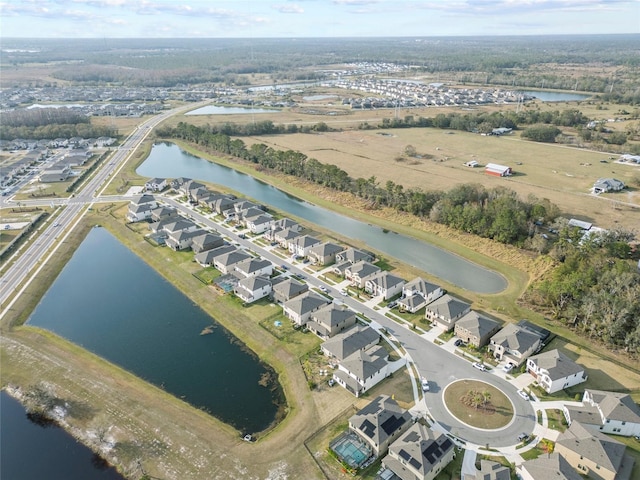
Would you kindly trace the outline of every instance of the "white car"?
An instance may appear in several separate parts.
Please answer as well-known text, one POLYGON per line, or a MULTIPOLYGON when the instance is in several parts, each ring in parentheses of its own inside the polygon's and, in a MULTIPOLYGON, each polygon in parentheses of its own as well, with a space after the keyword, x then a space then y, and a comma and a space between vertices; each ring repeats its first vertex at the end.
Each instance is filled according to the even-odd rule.
POLYGON ((423 377, 421 380, 421 385, 423 393, 424 392, 426 392, 430 390, 429 383, 427 379, 423 377))
POLYGON ((508 363, 502 367, 502 370, 507 373, 511 371, 515 366, 513 363, 508 363))
POLYGON ((522 390, 518 390, 517 393, 524 399, 528 401, 530 398, 528 394, 522 390))
POLYGON ((344 296, 347 296, 348 295, 348 291, 345 289, 341 289, 339 293, 344 296))
POLYGON ((476 363, 473 363, 473 367, 481 371, 486 371, 486 368, 484 364, 478 362, 474 362, 476 363))
POLYGON ((328 293, 328 289, 324 286, 322 285, 320 286, 319 287, 319 288, 321 291, 326 293, 327 291, 328 293))

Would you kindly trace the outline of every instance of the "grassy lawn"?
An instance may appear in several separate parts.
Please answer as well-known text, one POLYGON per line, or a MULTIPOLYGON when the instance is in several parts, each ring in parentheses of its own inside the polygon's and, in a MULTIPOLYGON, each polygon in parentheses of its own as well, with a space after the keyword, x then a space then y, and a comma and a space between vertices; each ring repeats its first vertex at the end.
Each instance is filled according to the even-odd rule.
POLYGON ((548 421, 548 425, 551 429, 563 432, 567 429, 566 421, 563 414, 561 410, 557 409, 550 409, 546 410, 548 421))
POLYGON ((478 428, 489 429, 494 429, 502 427, 508 424, 513 417, 513 406, 507 397, 498 389, 486 383, 474 380, 462 380, 453 383, 447 386, 444 393, 444 400, 448 408, 453 415, 461 421, 467 424, 478 428), (491 395, 486 409, 482 407, 476 408, 467 404, 462 400, 471 390, 482 392, 487 392, 491 395))
POLYGON ((535 447, 529 450, 520 453, 521 457, 525 460, 532 460, 537 458, 542 455, 553 451, 554 442, 546 440, 542 440, 544 441, 539 442, 535 447))
POLYGON ((194 276, 204 283, 206 284, 210 284, 217 278, 221 277, 221 272, 213 267, 205 267, 200 270, 195 272, 194 276))

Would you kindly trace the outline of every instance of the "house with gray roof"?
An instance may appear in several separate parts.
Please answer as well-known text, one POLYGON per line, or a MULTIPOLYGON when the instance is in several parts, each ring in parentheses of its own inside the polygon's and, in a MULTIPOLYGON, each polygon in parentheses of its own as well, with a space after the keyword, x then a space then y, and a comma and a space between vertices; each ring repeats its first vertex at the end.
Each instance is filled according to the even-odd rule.
POLYGON ((61 165, 55 164, 51 167, 43 170, 39 177, 39 182, 43 183, 47 183, 62 182, 67 181, 72 174, 71 168, 67 165, 61 165))
POLYGON ((129 203, 128 210, 126 216, 126 220, 130 222, 137 222, 147 220, 152 218, 152 213, 156 206, 152 203, 142 204, 138 205, 129 203))
POLYGON ((394 275, 388 272, 384 271, 369 277, 366 279, 364 288, 366 292, 373 296, 379 296, 386 300, 387 300, 400 293, 405 282, 403 278, 394 275))
POLYGON ((381 272, 380 268, 370 263, 364 261, 360 261, 356 263, 349 265, 345 270, 344 274, 346 279, 350 280, 351 284, 359 288, 364 288, 367 278, 381 272))
POLYGON ((375 260, 374 256, 370 253, 359 250, 352 247, 349 247, 336 255, 336 263, 347 262, 354 264, 363 261, 371 263, 375 260))
POLYGON ((283 312, 285 316, 298 325, 305 325, 310 318, 312 314, 321 308, 330 303, 327 298, 310 291, 308 291, 289 300, 283 304, 283 312))
POLYGON ((375 345, 380 341, 380 334, 370 327, 357 324, 355 326, 338 334, 324 342, 321 346, 322 352, 327 356, 341 361, 356 352, 366 350, 375 345))
POLYGON ((269 230, 265 231, 265 237, 272 241, 277 241, 275 237, 277 233, 281 232, 285 230, 291 230, 299 233, 303 228, 296 222, 288 218, 284 217, 273 222, 269 230))
POLYGON ((243 251, 235 250, 230 252, 216 257, 213 264, 215 268, 224 274, 227 274, 235 271, 235 266, 240 263, 246 260, 253 258, 251 255, 243 251))
POLYGON ((383 460, 383 465, 402 480, 433 480, 453 459, 455 455, 455 446, 452 440, 442 433, 435 431, 418 422, 413 425, 389 446, 389 453, 383 460))
POLYGON ((426 281, 420 277, 418 277, 403 285, 402 296, 397 302, 400 310, 406 311, 411 313, 415 313, 423 307, 444 295, 444 290, 439 286, 426 281))
POLYGON ((192 231, 186 230, 180 230, 169 233, 165 242, 171 249, 176 251, 183 250, 191 247, 194 238, 205 234, 207 233, 202 229, 197 229, 192 231))
POLYGON ((582 475, 594 480, 630 480, 634 462, 634 458, 627 454, 625 445, 611 437, 599 432, 587 428, 575 420, 569 428, 557 438, 554 450, 562 457, 575 469, 582 475))
POLYGON ((479 348, 487 344, 492 336, 498 332, 501 328, 501 324, 497 321, 489 318, 473 310, 471 310, 456 322, 454 329, 455 336, 474 347, 479 348))
POLYGON ((257 276, 259 275, 270 276, 273 272, 273 264, 268 260, 261 258, 255 258, 251 257, 234 265, 234 271, 239 273, 243 277, 257 276))
POLYGON ((410 427, 413 423, 410 413, 399 406, 396 401, 387 395, 379 395, 367 405, 349 419, 349 429, 355 433, 371 446, 375 456, 378 457, 385 455, 390 444, 410 427))
POLYGON ((152 210, 150 220, 152 222, 158 222, 165 219, 178 216, 178 211, 173 207, 163 205, 159 205, 158 207, 152 210))
POLYGON ((527 370, 536 380, 539 385, 548 393, 553 393, 586 381, 588 377, 583 366, 577 364, 566 355, 557 349, 541 353, 527 358, 527 370))
POLYGON ((153 209, 158 207, 158 202, 154 195, 144 194, 134 198, 130 200, 130 205, 151 205, 153 209))
POLYGON ((625 184, 621 181, 613 178, 600 178, 594 183, 593 188, 593 193, 598 194, 613 191, 619 191, 625 188, 625 184))
POLYGON ((448 294, 445 294, 434 301, 426 305, 425 310, 425 318, 429 321, 435 324, 446 331, 452 330, 459 319, 470 311, 470 304, 456 298, 448 294))
POLYGON ((462 480, 511 480, 511 469, 496 462, 482 459, 480 462, 480 470, 476 470, 474 465, 473 472, 465 472, 463 463, 463 471, 462 480))
POLYGON ((375 345, 365 350, 360 350, 350 355, 339 362, 338 369, 334 371, 333 376, 334 381, 351 393, 358 397, 365 392, 369 390, 393 372, 389 368, 388 359, 389 355, 386 349, 378 345, 375 345))
POLYGON ((309 249, 307 256, 312 264, 324 266, 333 264, 336 260, 336 254, 344 250, 343 246, 330 242, 326 242, 313 246, 309 249))
POLYGON ((235 213, 233 208, 236 200, 231 197, 223 195, 218 198, 214 200, 210 203, 208 205, 216 214, 225 216, 225 218, 228 217, 229 212, 235 213))
POLYGON ((541 344, 541 339, 539 335, 517 325, 510 323, 492 337, 491 338, 488 348, 493 354, 496 359, 509 361, 518 366, 522 364, 526 359, 537 351, 541 344))
POLYGON ((272 279, 272 286, 273 286, 271 295, 273 300, 278 303, 284 303, 299 295, 309 291, 308 284, 300 282, 290 277, 284 277, 280 276, 272 279))
POLYGON ((299 236, 288 241, 287 246, 288 249, 291 254, 297 257, 305 257, 308 255, 309 249, 316 245, 320 245, 321 241, 318 239, 309 235, 302 235, 304 236, 299 236))
POLYGON ((160 233, 165 233, 168 237, 177 232, 182 231, 192 232, 193 231, 199 230, 199 227, 192 221, 183 217, 175 217, 170 221, 166 222, 158 231, 160 233))
POLYGON ((310 319, 307 323, 307 328, 321 338, 324 339, 330 338, 356 324, 356 316, 354 311, 332 303, 323 307, 312 314, 310 319))
POLYGON ((273 222, 273 217, 268 214, 264 212, 256 216, 250 217, 245 219, 245 226, 254 234, 259 234, 263 233, 268 230, 273 222))
POLYGON ((628 394, 586 389, 582 401, 583 407, 564 407, 563 411, 568 425, 577 420, 585 426, 606 433, 627 436, 640 436, 640 408, 628 394))
POLYGON ((220 247, 224 245, 224 239, 220 235, 213 233, 209 232, 205 232, 198 235, 193 238, 191 247, 194 253, 198 254, 205 251, 220 247))
POLYGON ((223 245, 223 246, 201 252, 195 255, 195 261, 203 267, 213 266, 214 261, 217 257, 237 250, 236 247, 229 245, 223 245))
POLYGON ((274 241, 278 242, 281 248, 288 249, 289 247, 289 242, 301 236, 297 229, 286 229, 275 232, 274 241))
POLYGON ((252 303, 269 295, 271 291, 272 287, 270 279, 266 276, 262 275, 251 276, 241 279, 234 287, 234 294, 247 303, 252 303))
POLYGON ((554 453, 539 457, 536 459, 526 461, 516 467, 516 471, 520 479, 525 480, 582 480, 582 478, 564 458, 555 452, 554 453))
POLYGON ((145 182, 144 186, 146 191, 156 192, 160 192, 165 189, 168 185, 166 178, 153 178, 145 182))

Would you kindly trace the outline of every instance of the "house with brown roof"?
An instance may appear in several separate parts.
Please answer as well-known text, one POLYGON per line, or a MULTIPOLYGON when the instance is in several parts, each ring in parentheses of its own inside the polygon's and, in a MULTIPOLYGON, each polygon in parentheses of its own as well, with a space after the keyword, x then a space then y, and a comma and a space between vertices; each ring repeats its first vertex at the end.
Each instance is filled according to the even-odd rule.
POLYGON ((600 432, 585 428, 579 421, 574 421, 569 428, 558 437, 554 450, 560 455, 575 469, 582 475, 594 480, 630 480, 635 459, 625 452, 626 446, 613 438, 600 432))
POLYGON ((577 364, 558 349, 550 350, 527 358, 527 371, 535 378, 537 383, 548 393, 553 393, 586 381, 588 377, 585 371, 585 368, 577 364))

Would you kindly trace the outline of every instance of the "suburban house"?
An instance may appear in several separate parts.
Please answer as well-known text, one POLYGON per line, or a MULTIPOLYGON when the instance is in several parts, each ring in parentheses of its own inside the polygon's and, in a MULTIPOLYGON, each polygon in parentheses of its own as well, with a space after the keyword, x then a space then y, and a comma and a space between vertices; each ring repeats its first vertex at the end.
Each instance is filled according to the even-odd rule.
POLYGON ((224 239, 220 235, 208 232, 204 232, 199 235, 194 237, 192 241, 191 247, 194 253, 198 254, 199 253, 219 247, 224 246, 224 239))
POLYGON ((462 480, 511 480, 511 469, 496 462, 482 459, 484 460, 480 460, 480 469, 476 470, 474 465, 473 473, 465 471, 463 465, 462 480))
POLYGON ((459 319, 470 311, 470 304, 456 298, 448 294, 445 294, 429 304, 425 308, 425 318, 429 321, 435 324, 446 331, 452 330, 458 319, 459 319))
POLYGON ((312 264, 324 266, 333 264, 336 260, 336 255, 344 250, 344 247, 334 243, 328 242, 313 246, 309 249, 307 255, 312 264))
POLYGON ((369 277, 365 282, 365 291, 373 296, 380 296, 386 300, 400 293, 405 282, 405 280, 388 272, 384 271, 377 274, 372 277, 369 277))
POLYGON ((380 395, 359 411, 349 419, 349 429, 355 433, 366 442, 370 445, 376 457, 383 456, 387 452, 389 445, 412 425, 412 418, 408 411, 401 408, 395 400, 386 395, 380 395))
POLYGON ((145 220, 152 218, 152 213, 155 208, 154 204, 149 203, 139 205, 133 204, 129 204, 128 209, 126 216, 126 220, 129 222, 137 222, 145 220))
POLYGON ((178 211, 174 207, 170 207, 161 205, 156 208, 152 210, 150 220, 153 222, 158 222, 165 219, 178 216, 178 211))
POLYGON ((619 191, 625 188, 625 184, 621 181, 616 179, 610 178, 600 178, 594 183, 593 188, 593 193, 598 194, 613 191, 619 191))
POLYGON ((64 182, 70 177, 72 173, 71 168, 67 165, 59 165, 55 164, 50 168, 44 169, 39 178, 39 182, 43 183, 64 182))
POLYGON ((272 287, 270 279, 267 276, 260 275, 256 276, 252 276, 241 279, 234 287, 234 294, 247 303, 251 303, 267 296, 271 293, 272 287))
POLYGON ((485 173, 494 176, 503 177, 512 175, 512 171, 511 167, 501 165, 492 163, 488 163, 485 167, 485 173))
POLYGON ((181 230, 170 233, 167 238, 165 244, 175 251, 183 250, 191 247, 193 243, 193 239, 199 236, 206 234, 205 230, 197 229, 192 231, 186 230, 181 230))
POLYGON ((158 207, 158 203, 154 195, 144 194, 140 196, 131 200, 130 203, 132 205, 152 205, 152 208, 156 208, 158 207))
POLYGON ((243 278, 261 275, 270 276, 273 272, 273 264, 269 261, 265 259, 251 257, 234 265, 233 271, 238 272, 243 278))
POLYGON ((413 425, 389 446, 389 453, 383 460, 383 465, 403 480, 432 480, 455 458, 455 446, 451 439, 442 433, 434 431, 418 422, 413 425))
POLYGON ((221 196, 208 205, 217 215, 222 215, 227 218, 229 212, 234 212, 233 207, 236 201, 236 200, 231 197, 227 196, 221 196))
POLYGON ((308 235, 299 236, 290 240, 288 243, 288 249, 291 254, 298 257, 305 257, 308 255, 309 249, 317 245, 321 245, 321 241, 318 239, 308 235))
POLYGON ((309 290, 308 285, 289 277, 280 277, 282 276, 272 279, 272 291, 271 295, 274 301, 278 303, 284 303, 308 291, 309 290))
POLYGON ((302 227, 297 223, 287 217, 280 219, 273 222, 269 230, 265 231, 265 237, 272 241, 276 241, 275 235, 281 231, 288 230, 292 230, 298 232, 302 231, 302 227))
POLYGON ((580 422, 574 421, 569 428, 558 437, 554 450, 582 475, 594 480, 630 480, 635 458, 625 453, 626 445, 603 433, 585 428, 580 422))
POLYGON ((213 266, 225 275, 234 271, 236 265, 246 260, 254 258, 251 255, 245 252, 233 249, 235 250, 219 256, 217 256, 214 260, 213 266))
POLYGON ((168 184, 166 179, 162 178, 154 178, 149 180, 145 183, 144 187, 146 191, 159 192, 167 188, 168 184))
POLYGON ((237 200, 234 205, 234 209, 237 215, 241 216, 243 211, 246 211, 250 209, 255 209, 264 214, 264 210, 260 209, 258 204, 247 200, 237 200))
POLYGON ((403 286, 402 293, 403 298, 398 300, 399 309, 412 313, 415 313, 423 307, 445 294, 444 290, 439 286, 426 281, 420 277, 416 277, 415 279, 407 283, 403 286))
POLYGON ((537 351, 541 344, 541 340, 540 336, 524 328, 514 324, 509 323, 491 338, 488 348, 493 354, 496 359, 509 361, 518 366, 522 364, 527 358, 537 351))
POLYGON ((356 324, 356 315, 352 310, 344 308, 333 303, 323 307, 312 314, 310 319, 307 323, 307 328, 321 338, 325 339, 332 337, 346 329, 356 324))
POLYGON ((191 179, 187 177, 179 177, 174 179, 169 182, 170 185, 172 189, 178 190, 186 183, 191 181, 193 179, 191 179))
POLYGON ((455 324, 454 330, 455 336, 462 340, 466 343, 475 347, 479 348, 487 344, 492 336, 498 332, 501 328, 501 324, 473 310, 471 310, 459 319, 455 324))
POLYGON ((158 233, 163 233, 168 236, 170 236, 175 233, 179 231, 186 231, 190 232, 195 231, 200 229, 200 227, 190 220, 183 217, 175 217, 169 221, 164 223, 158 231, 158 233))
POLYGON ((379 343, 380 336, 375 330, 367 326, 356 324, 355 326, 338 334, 324 342, 321 346, 322 353, 331 358, 335 358, 340 361, 346 358, 356 352, 365 350, 379 343))
POLYGON ((203 267, 212 266, 216 257, 235 251, 236 247, 229 245, 223 245, 223 246, 201 252, 195 255, 195 261, 203 267))
POLYGON ((516 472, 519 478, 523 480, 583 480, 581 476, 577 473, 564 457, 560 456, 557 452, 545 456, 541 456, 533 460, 528 460, 516 467, 516 472))
POLYGON ((259 234, 263 233, 268 230, 273 222, 273 218, 270 214, 263 213, 262 214, 245 219, 245 226, 254 234, 259 234))
POLYGON ((606 433, 624 436, 633 436, 640 435, 640 408, 628 394, 610 392, 595 390, 585 390, 582 401, 584 407, 564 407, 563 411, 568 424, 571 425, 573 421, 578 421, 586 427, 606 433))
POLYGON ((360 288, 364 288, 365 284, 367 278, 380 272, 381 272, 381 268, 362 260, 346 267, 344 274, 345 278, 349 280, 353 286, 360 288))
POLYGON ((208 189, 203 185, 197 185, 196 186, 197 182, 191 182, 195 185, 190 189, 188 193, 188 198, 191 203, 199 204, 200 199, 207 197, 210 193, 208 189))
POLYGON ((333 372, 333 380, 348 391, 358 397, 365 392, 393 373, 388 361, 389 353, 384 347, 378 345, 374 345, 365 350, 358 351, 350 355, 339 362, 338 369, 333 372))
POLYGON ((275 234, 274 240, 279 244, 281 248, 288 249, 289 242, 301 236, 297 229, 285 229, 277 232, 275 234))
POLYGON ((587 375, 584 368, 573 361, 559 350, 555 349, 550 351, 534 355, 527 359, 527 370, 536 380, 539 385, 548 393, 553 393, 586 381, 587 375))
POLYGON ((327 298, 310 291, 308 291, 289 300, 283 304, 283 312, 286 317, 296 324, 301 326, 306 324, 312 314, 321 308, 330 303, 327 298))
POLYGON ((191 179, 189 179, 183 183, 178 187, 178 191, 183 194, 190 198, 191 192, 198 193, 197 191, 200 189, 206 189, 205 185, 201 183, 191 179))
POLYGON ((371 263, 375 260, 374 256, 368 252, 364 252, 354 248, 350 247, 341 252, 336 254, 336 263, 347 262, 354 264, 363 261, 371 263))

